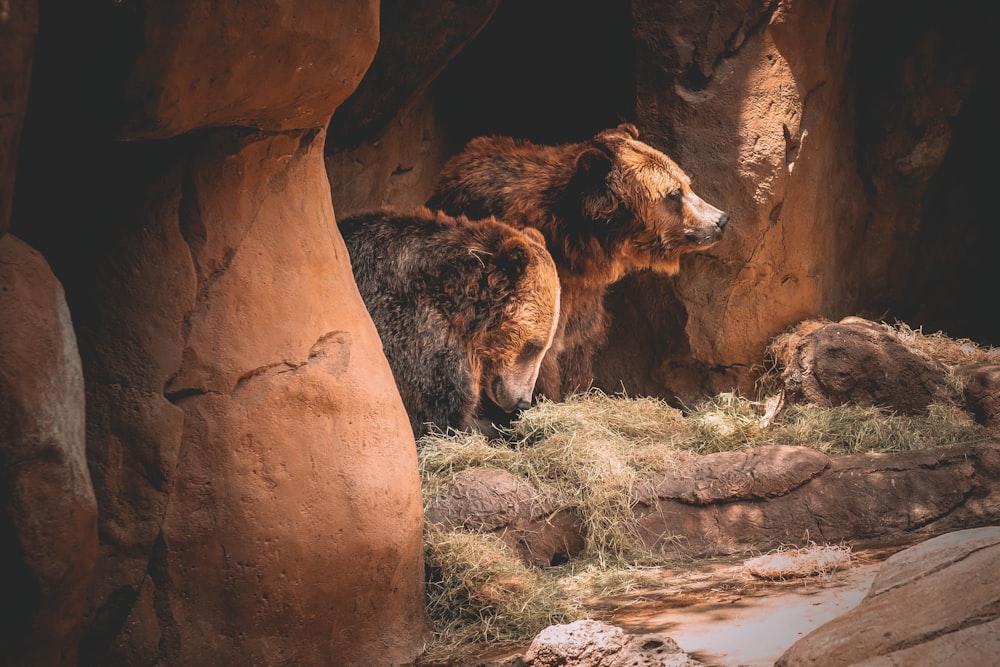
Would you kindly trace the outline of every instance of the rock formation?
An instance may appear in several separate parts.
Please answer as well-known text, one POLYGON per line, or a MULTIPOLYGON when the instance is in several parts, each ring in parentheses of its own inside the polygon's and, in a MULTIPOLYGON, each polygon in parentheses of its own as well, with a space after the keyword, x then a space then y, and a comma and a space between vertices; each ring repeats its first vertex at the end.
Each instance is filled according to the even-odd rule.
MULTIPOLYGON (((12 228, 45 255, 65 288, 86 384, 86 451, 96 499, 98 539, 78 540, 78 559, 97 551, 87 605, 65 606, 83 626, 79 661, 84 664, 371 664, 373 656, 396 663, 412 660, 423 643, 422 512, 413 438, 379 341, 356 288, 336 225, 323 158, 325 128, 334 110, 358 84, 378 45, 378 3, 365 0, 323 6, 306 2, 241 4, 191 1, 171 4, 121 3, 99 8, 59 2, 44 5, 22 146, 12 228)), ((17 521, 39 521, 30 511, 17 521)))
POLYGON ((0 237, 0 379, 0 560, 4 565, 0 580, 0 657, 9 665, 75 665, 86 599, 97 555, 97 508, 85 453, 84 379, 75 336, 62 289, 42 256, 11 234, 0 237))
MULTIPOLYGON (((595 368, 595 385, 606 391, 660 396, 681 406, 735 387, 752 394, 755 370, 771 338, 801 320, 820 315, 836 321, 848 315, 907 320, 912 325, 996 346, 1000 340, 980 305, 989 300, 989 248, 1000 242, 996 228, 980 222, 989 218, 984 171, 972 165, 989 163, 980 136, 994 132, 984 95, 993 67, 985 51, 982 8, 963 1, 963 11, 941 14, 933 3, 894 2, 873 7, 853 2, 649 3, 583 7, 567 0, 545 4, 514 0, 502 3, 476 38, 428 84, 414 85, 414 69, 384 63, 360 87, 375 90, 413 89, 411 98, 387 100, 380 113, 397 110, 391 122, 350 124, 346 112, 326 149, 335 200, 353 209, 386 203, 407 206, 425 201, 441 163, 474 135, 505 134, 545 143, 576 141, 623 120, 637 123, 643 138, 679 161, 707 200, 734 214, 725 240, 711 252, 688 258, 678 278, 638 275, 620 282, 607 300, 614 317, 609 342, 595 368)), ((408 33, 395 21, 385 39, 395 45, 408 33)))
POLYGON ((1000 592, 993 576, 1000 564, 1000 527, 989 527, 957 531, 927 541, 893 555, 881 566, 868 594, 856 608, 806 635, 785 652, 776 663, 776 667, 843 666, 862 664, 879 666, 904 665, 920 667, 944 664, 985 665, 994 663, 1000 649, 1000 592))
MULTIPOLYGON (((608 303, 615 320, 594 384, 684 403, 724 390, 752 391, 755 368, 773 336, 806 317, 883 316, 997 346, 991 261, 1000 227, 990 224, 985 150, 994 127, 987 98, 994 74, 985 5, 965 0, 947 13, 931 2, 651 3, 393 1, 96 3, 0 1, 0 227, 5 291, 0 291, 1 546, 21 587, 0 647, 15 663, 148 664, 236 663, 363 664, 410 661, 423 642, 422 510, 413 439, 378 338, 353 283, 334 215, 378 204, 412 205, 425 201, 441 163, 473 135, 498 133, 549 143, 577 140, 622 121, 635 122, 646 139, 678 160, 708 199, 735 213, 726 238, 713 252, 689 258, 679 279, 639 275, 615 286, 608 303)), ((907 459, 922 472, 886 469, 878 457, 844 460, 798 486, 769 492, 777 526, 806 488, 820 486, 856 504, 859 479, 901 484, 925 506, 891 516, 893 529, 946 529, 995 516, 996 448, 982 447, 966 457, 920 452, 907 459)), ((727 479, 740 498, 698 505, 708 490, 665 481, 645 498, 649 531, 674 530, 661 517, 672 516, 705 540, 694 550, 741 548, 761 491, 727 479), (734 536, 715 535, 705 526, 728 516, 734 536)), ((968 371, 966 395, 995 426, 996 383, 988 367, 968 371)), ((861 506, 858 522, 829 531, 876 530, 861 506)), ((563 555, 549 543, 539 550, 541 561, 563 555)), ((798 523, 770 535, 783 541, 798 523)))

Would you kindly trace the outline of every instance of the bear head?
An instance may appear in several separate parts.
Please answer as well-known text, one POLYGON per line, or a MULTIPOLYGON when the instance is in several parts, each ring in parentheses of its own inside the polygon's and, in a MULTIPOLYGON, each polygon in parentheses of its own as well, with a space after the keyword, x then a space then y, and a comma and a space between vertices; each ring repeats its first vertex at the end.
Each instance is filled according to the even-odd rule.
POLYGON ((509 413, 529 407, 542 360, 554 340, 560 312, 560 285, 556 267, 546 247, 541 233, 533 229, 518 229, 491 219, 476 224, 474 241, 469 247, 464 269, 454 273, 454 278, 444 284, 452 302, 448 308, 457 315, 455 324, 462 329, 457 336, 466 341, 468 358, 482 393, 502 410, 509 413))
POLYGON ((634 125, 626 123, 600 133, 581 145, 567 194, 581 204, 583 218, 598 228, 604 246, 620 265, 620 274, 647 268, 672 274, 678 271, 680 255, 688 251, 705 249, 721 239, 730 215, 704 201, 692 190, 690 177, 668 156, 638 139, 638 130, 634 125))

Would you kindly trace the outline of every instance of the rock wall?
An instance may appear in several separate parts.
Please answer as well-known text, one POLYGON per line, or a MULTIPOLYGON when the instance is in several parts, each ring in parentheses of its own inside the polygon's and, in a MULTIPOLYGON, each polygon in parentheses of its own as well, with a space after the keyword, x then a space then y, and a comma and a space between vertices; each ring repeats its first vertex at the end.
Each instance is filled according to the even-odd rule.
MULTIPOLYGON (((985 200, 985 144, 974 137, 993 134, 982 92, 995 68, 986 54, 983 9, 963 0, 962 11, 942 15, 934 3, 896 1, 873 7, 853 2, 635 2, 597 7, 561 0, 540 7, 526 0, 505 0, 470 44, 430 83, 404 101, 387 101, 381 113, 397 112, 381 129, 343 118, 336 135, 354 140, 328 143, 327 156, 335 199, 344 196, 353 210, 387 203, 408 206, 426 200, 440 164, 474 135, 503 133, 549 144, 579 140, 623 120, 637 123, 643 139, 672 155, 693 176, 696 190, 712 203, 734 214, 723 241, 708 252, 687 255, 676 279, 644 273, 622 280, 608 297, 613 323, 608 345, 597 360, 595 385, 607 391, 661 396, 680 406, 723 391, 737 390, 750 396, 770 338, 802 319, 859 314, 998 345, 1000 336, 980 305, 991 299, 988 249, 1000 241, 985 200)), ((386 65, 360 85, 394 91, 407 80, 386 65)))
POLYGON ((31 68, 38 27, 38 4, 28 1, 12 6, 6 3, 0 7, 0 236, 9 228, 15 178, 18 148, 28 96, 31 68))
POLYGON ((597 386, 688 403, 725 389, 752 393, 755 370, 772 336, 805 317, 884 316, 998 346, 990 254, 1000 240, 986 201, 987 87, 994 75, 983 4, 962 0, 947 13, 930 1, 867 4, 827 1, 633 3, 390 1, 101 3, 0 3, 0 235, 7 260, 0 297, 0 378, 4 412, 0 536, 24 596, 5 608, 4 655, 59 664, 231 663, 364 664, 412 660, 423 640, 422 511, 413 439, 372 325, 353 283, 334 215, 385 203, 411 205, 425 201, 442 162, 474 135, 500 133, 551 143, 578 140, 624 120, 637 123, 644 139, 678 159, 707 200, 735 214, 724 241, 707 253, 687 256, 678 278, 635 275, 612 290, 613 333, 597 364, 597 386), (49 441, 33 436, 62 423, 49 441), (87 471, 79 467, 84 427, 87 471), (34 381, 50 383, 36 401, 34 381))
POLYGON ((85 453, 85 420, 83 372, 70 316, 61 287, 41 255, 9 233, 0 238, 0 462, 0 560, 4 565, 0 578, 0 655, 8 665, 75 665, 82 618, 97 553, 97 508, 85 453))
MULTIPOLYGON (((31 92, 24 127, 11 229, 40 250, 65 288, 86 386, 86 453, 97 509, 96 534, 72 542, 82 569, 74 591, 87 593, 62 609, 80 640, 79 664, 402 664, 415 658, 424 639, 421 500, 413 436, 374 328, 355 287, 345 247, 337 230, 323 154, 326 123, 358 83, 377 49, 379 3, 368 0, 322 5, 308 2, 210 3, 193 0, 177 3, 119 3, 96 7, 56 1, 43 4, 31 92)), ((47 507, 27 510, 19 519, 30 524, 47 507)))

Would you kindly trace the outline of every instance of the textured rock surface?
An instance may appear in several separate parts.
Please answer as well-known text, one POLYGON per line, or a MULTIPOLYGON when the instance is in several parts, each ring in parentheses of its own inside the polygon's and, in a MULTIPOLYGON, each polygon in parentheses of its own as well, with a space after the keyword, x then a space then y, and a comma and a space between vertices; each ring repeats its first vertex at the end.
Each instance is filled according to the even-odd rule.
POLYGON ((121 226, 107 256, 95 258, 95 311, 85 314, 85 358, 90 380, 89 439, 104 540, 86 641, 98 655, 100 637, 116 636, 110 651, 128 663, 221 661, 365 664, 375 653, 400 662, 416 649, 422 633, 421 507, 413 437, 376 335, 354 286, 345 249, 335 227, 322 160, 322 132, 266 135, 220 130, 200 140, 186 156, 166 160, 167 173, 140 187, 144 227, 121 226))
POLYGON ((358 665, 412 661, 424 640, 421 498, 413 438, 379 340, 354 284, 345 248, 337 230, 323 158, 324 128, 334 109, 356 86, 376 47, 378 3, 110 3, 99 8, 55 1, 42 17, 19 168, 13 226, 42 251, 66 289, 86 378, 87 454, 99 510, 100 544, 79 653, 94 664, 239 664, 358 665), (73 122, 66 122, 66 100, 74 100, 73 122), (74 173, 55 186, 53 173, 74 173))
POLYGON ((301 0, 242 3, 185 0, 167 5, 153 2, 117 4, 108 19, 112 27, 108 38, 122 45, 141 41, 125 68, 119 135, 125 138, 162 138, 205 127, 222 126, 247 126, 269 131, 325 127, 335 109, 353 90, 371 62, 379 40, 379 3, 375 0, 350 0, 332 5, 301 0))
POLYGON ((831 459, 821 452, 803 447, 779 446, 766 446, 743 451, 721 452, 698 457, 678 464, 676 471, 657 480, 650 492, 661 498, 670 498, 693 505, 707 505, 718 502, 729 502, 737 500, 761 500, 786 494, 820 474, 831 465, 831 459))
POLYGON ((28 99, 28 91, 38 23, 38 4, 34 1, 11 3, 6 2, 0 5, 0 237, 8 230, 14 189, 17 155, 25 109, 28 99))
POLYGON ((97 553, 97 507, 85 456, 84 381, 76 340, 62 288, 40 254, 12 235, 0 236, 0 561, 3 565, 0 581, 0 661, 5 665, 77 665, 77 648, 87 593, 97 553))
POLYGON ((979 422, 994 431, 1000 432, 1000 364, 975 364, 958 369, 958 374, 965 386, 965 396, 969 406, 979 422))
POLYGON ((527 480, 504 470, 491 468, 470 468, 460 472, 440 487, 434 495, 425 500, 425 517, 428 522, 439 524, 445 528, 492 532, 511 547, 529 564, 547 566, 558 560, 566 560, 582 551, 584 547, 583 530, 578 517, 571 511, 559 508, 546 497, 546 493, 527 480))
POLYGON ((924 412, 929 405, 936 402, 964 406, 964 397, 947 382, 947 368, 936 360, 910 350, 885 328, 863 318, 849 317, 839 322, 823 325, 809 324, 804 332, 797 330, 779 337, 773 346, 775 361, 782 370, 781 376, 786 399, 790 402, 806 402, 828 407, 843 405, 882 406, 901 414, 912 415, 924 412))
POLYGON ((676 280, 649 277, 623 281, 610 299, 616 317, 605 362, 598 370, 597 385, 608 390, 633 387, 687 403, 738 386, 746 395, 753 391, 751 370, 771 338, 787 326, 817 313, 836 319, 852 313, 889 311, 912 322, 995 345, 996 329, 975 313, 974 285, 986 279, 987 255, 958 260, 975 245, 995 246, 998 232, 973 222, 963 240, 959 212, 984 211, 986 182, 963 166, 982 149, 974 128, 986 112, 981 91, 989 78, 979 64, 986 55, 968 31, 974 12, 944 19, 931 2, 914 5, 790 1, 773 4, 746 1, 719 8, 703 3, 632 3, 637 49, 635 115, 643 134, 673 156, 695 179, 699 191, 734 215, 724 241, 711 252, 688 258, 676 280))
MULTIPOLYGON (((1000 458, 995 445, 951 447, 912 452, 849 455, 832 458, 828 467, 808 481, 762 503, 756 500, 719 500, 708 505, 696 505, 663 495, 641 495, 636 512, 642 532, 649 546, 688 555, 733 554, 748 549, 764 550, 790 544, 804 544, 810 541, 834 542, 909 535, 923 531, 932 533, 995 522, 1000 514, 1000 458)), ((678 485, 673 480, 660 482, 655 487, 672 488, 678 485)), ((714 474, 738 476, 741 471, 723 469, 714 474)), ((780 460, 772 460, 767 467, 780 466, 780 460)), ((753 470, 743 470, 744 474, 754 475, 753 470)))
POLYGON ((527 667, 702 667, 702 663, 683 652, 671 638, 660 634, 645 634, 633 635, 626 633, 619 627, 595 620, 581 620, 569 624, 548 627, 536 636, 522 658, 527 667))
POLYGON ((883 564, 866 598, 853 610, 811 632, 786 651, 776 663, 777 667, 821 666, 830 667, 858 665, 929 667, 944 664, 979 665, 993 664, 1000 653, 1000 588, 996 586, 995 574, 1000 568, 1000 527, 992 526, 955 532, 932 539, 894 555, 883 564))
MULTIPOLYGON (((830 457, 806 447, 773 446, 707 455, 678 463, 676 469, 636 483, 634 513, 639 534, 648 547, 668 555, 705 556, 771 549, 784 545, 851 540, 908 539, 916 535, 936 533, 994 522, 1000 519, 1000 452, 994 444, 945 447, 920 451, 830 457)), ((550 517, 543 511, 547 506, 532 495, 538 492, 527 481, 501 471, 470 468, 428 500, 427 519, 448 527, 495 533, 518 550, 527 562, 546 566, 554 555, 573 557, 585 544, 580 518, 567 510, 550 517)))

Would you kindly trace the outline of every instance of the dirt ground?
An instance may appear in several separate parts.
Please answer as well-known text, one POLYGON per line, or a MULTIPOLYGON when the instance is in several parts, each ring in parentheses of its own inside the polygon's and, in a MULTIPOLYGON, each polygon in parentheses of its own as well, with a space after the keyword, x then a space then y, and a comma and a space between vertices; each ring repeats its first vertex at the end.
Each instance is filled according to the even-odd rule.
POLYGON ((688 592, 666 592, 664 598, 657 600, 648 592, 637 606, 624 605, 613 612, 607 619, 631 633, 663 633, 673 638, 684 651, 711 667, 770 667, 792 644, 812 630, 853 608, 864 598, 879 567, 879 561, 860 561, 849 570, 789 581, 764 583, 748 578, 739 564, 716 564, 697 574, 706 576, 702 582, 680 582, 681 589, 692 586, 701 589, 688 592))
MULTIPOLYGON (((710 560, 682 570, 663 570, 660 586, 626 595, 593 600, 588 606, 590 617, 615 624, 632 633, 662 633, 674 639, 683 650, 709 667, 770 667, 796 641, 814 629, 853 608, 864 598, 882 562, 894 553, 914 543, 874 544, 853 548, 851 568, 815 576, 778 581, 764 581, 749 574, 744 567, 745 557, 731 557, 710 560)), ((505 658, 524 651, 527 646, 494 651, 485 648, 446 660, 420 664, 425 666, 474 667, 500 664, 505 658)))

